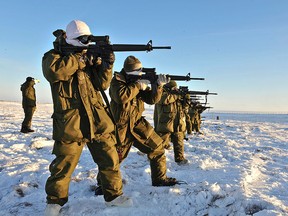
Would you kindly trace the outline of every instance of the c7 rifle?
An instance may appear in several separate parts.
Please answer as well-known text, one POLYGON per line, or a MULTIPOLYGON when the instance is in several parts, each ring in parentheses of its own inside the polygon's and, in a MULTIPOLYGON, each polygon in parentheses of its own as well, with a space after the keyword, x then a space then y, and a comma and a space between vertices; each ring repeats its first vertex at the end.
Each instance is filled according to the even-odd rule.
POLYGON ((178 93, 179 92, 181 94, 188 95, 186 94, 193 95, 219 95, 216 93, 212 93, 208 91, 210 90, 204 91, 189 91, 188 86, 180 86, 179 89, 178 93))
MULTIPOLYGON (((104 36, 96 36, 90 35, 87 40, 90 42, 90 45, 83 47, 78 47, 63 43, 54 43, 54 47, 56 45, 58 50, 62 53, 65 54, 73 53, 77 52, 81 52, 85 49, 87 49, 87 53, 90 53, 91 55, 98 56, 103 53, 112 51, 117 52, 138 51, 147 51, 147 52, 151 51, 155 49, 171 49, 171 46, 152 46, 152 40, 151 40, 146 44, 110 44, 109 37, 108 35, 104 36)), ((65 35, 65 31, 60 29, 57 30, 53 32, 53 34, 56 38, 62 37, 65 35)))
MULTIPOLYGON (((175 94, 180 95, 183 99, 183 104, 185 105, 187 101, 186 96, 186 95, 190 95, 190 99, 195 99, 195 96, 200 95, 205 95, 205 104, 207 104, 207 96, 210 95, 219 95, 216 93, 210 93, 209 90, 205 91, 189 91, 188 86, 181 86, 180 85, 179 90, 172 90, 168 91, 172 94, 175 94)), ((198 98, 197 100, 199 100, 198 98)))
MULTIPOLYGON (((134 82, 141 79, 145 79, 150 81, 150 83, 154 83, 157 81, 158 77, 157 73, 156 72, 156 68, 142 68, 142 75, 126 75, 128 82, 134 82)), ((172 80, 177 81, 182 81, 199 80, 204 80, 204 78, 194 78, 190 77, 190 73, 189 72, 186 76, 176 75, 174 75, 166 74, 166 77, 168 77, 172 80)))

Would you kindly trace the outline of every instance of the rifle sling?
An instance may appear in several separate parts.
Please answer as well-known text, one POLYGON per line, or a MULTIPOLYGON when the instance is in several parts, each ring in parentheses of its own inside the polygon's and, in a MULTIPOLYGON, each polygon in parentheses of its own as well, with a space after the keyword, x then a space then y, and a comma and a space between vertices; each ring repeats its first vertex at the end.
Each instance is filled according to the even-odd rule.
POLYGON ((105 92, 100 83, 100 81, 98 77, 94 75, 91 65, 90 67, 89 65, 88 69, 92 77, 92 83, 95 89, 98 89, 96 88, 97 86, 100 90, 102 96, 105 102, 108 109, 109 115, 115 127, 115 134, 118 146, 119 145, 121 145, 121 143, 118 132, 118 128, 116 122, 112 113, 112 112, 109 101, 105 92))

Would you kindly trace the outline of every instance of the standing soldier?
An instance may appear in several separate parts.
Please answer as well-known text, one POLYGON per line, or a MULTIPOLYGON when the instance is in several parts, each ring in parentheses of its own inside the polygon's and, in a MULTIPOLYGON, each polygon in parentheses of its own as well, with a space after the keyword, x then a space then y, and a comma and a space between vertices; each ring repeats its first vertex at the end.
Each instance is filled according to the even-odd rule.
POLYGON ((176 94, 173 94, 169 91, 173 90, 177 90, 177 83, 172 80, 164 86, 164 90, 160 101, 155 105, 154 114, 154 119, 155 131, 161 136, 164 141, 165 139, 165 146, 169 145, 170 140, 172 141, 174 150, 174 159, 180 166, 189 162, 184 156, 184 140, 186 128, 186 122, 185 115, 182 102, 180 96, 176 94))
POLYGON ((199 103, 198 104, 197 108, 198 114, 198 123, 197 121, 198 125, 197 128, 198 128, 197 130, 198 134, 202 134, 204 133, 200 131, 201 126, 202 122, 202 113, 208 108, 204 106, 199 103))
POLYGON ((135 56, 128 56, 124 62, 124 66, 120 73, 115 73, 110 86, 109 92, 111 99, 111 107, 118 128, 119 136, 122 145, 118 147, 118 151, 120 162, 126 158, 132 146, 138 148, 141 152, 145 153, 150 161, 152 184, 154 186, 168 186, 175 185, 177 182, 175 178, 170 178, 166 176, 166 160, 165 151, 163 147, 163 141, 150 124, 142 115, 144 111, 144 103, 150 104, 154 104, 159 101, 162 93, 163 85, 168 81, 165 75, 159 75, 158 77, 157 83, 151 83, 152 89, 148 88, 149 80, 143 80, 129 81, 129 75, 141 75, 142 64, 135 56))
POLYGON ((200 131, 201 123, 201 114, 204 110, 208 109, 207 108, 203 106, 197 101, 191 101, 189 108, 189 109, 188 113, 190 117, 190 121, 192 126, 192 132, 195 132, 197 134, 204 134, 200 131))
POLYGON ((100 93, 100 87, 104 90, 108 88, 112 78, 112 71, 115 57, 113 51, 93 61, 91 59, 87 60, 86 52, 72 52, 64 55, 58 48, 59 43, 68 46, 86 47, 89 43, 86 36, 91 35, 89 27, 84 22, 77 20, 73 20, 67 25, 66 34, 59 36, 54 43, 54 48, 43 55, 42 66, 44 76, 50 83, 54 107, 53 120, 53 138, 55 141, 53 149, 53 153, 56 157, 49 167, 51 174, 46 183, 47 203, 48 203, 45 211, 46 215, 58 215, 61 207, 68 201, 68 192, 71 176, 79 160, 82 150, 86 143, 95 163, 97 163, 100 177, 102 184, 105 202, 107 206, 132 206, 132 200, 128 197, 122 195, 122 180, 120 170, 119 160, 116 148, 115 130, 114 125, 108 113, 100 93))
POLYGON ((31 129, 31 124, 33 115, 36 109, 36 100, 35 87, 34 89, 35 82, 34 78, 30 77, 27 77, 25 82, 22 84, 20 89, 22 92, 22 106, 24 110, 25 117, 22 123, 21 132, 24 133, 34 132, 35 131, 31 129))
POLYGON ((194 131, 196 132, 197 128, 198 117, 196 105, 198 104, 196 102, 192 100, 190 104, 188 113, 190 117, 191 125, 191 132, 195 132, 194 131))
POLYGON ((196 134, 204 134, 200 131, 201 121, 201 115, 200 111, 201 107, 200 103, 196 101, 196 102, 194 101, 190 107, 189 112, 190 117, 192 126, 192 131, 196 132, 196 134))
POLYGON ((186 127, 187 133, 188 135, 192 134, 192 125, 191 118, 189 114, 190 107, 193 106, 192 103, 192 101, 189 94, 186 94, 185 97, 183 104, 184 114, 185 112, 186 123, 186 127))

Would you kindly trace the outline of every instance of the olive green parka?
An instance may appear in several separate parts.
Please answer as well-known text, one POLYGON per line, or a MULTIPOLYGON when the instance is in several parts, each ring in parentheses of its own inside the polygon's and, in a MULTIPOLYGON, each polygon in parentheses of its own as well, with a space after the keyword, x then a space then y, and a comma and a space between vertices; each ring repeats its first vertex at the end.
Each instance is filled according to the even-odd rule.
POLYGON ((190 117, 192 124, 198 124, 198 123, 200 120, 199 115, 200 115, 196 105, 191 105, 188 111, 188 113, 190 117))
POLYGON ((29 81, 27 81, 22 84, 20 89, 22 92, 22 107, 24 108, 31 107, 35 107, 36 105, 36 97, 34 85, 35 85, 35 81, 33 80, 29 81))
POLYGON ((112 78, 112 66, 104 61, 99 65, 91 70, 88 70, 84 61, 79 61, 82 57, 81 53, 70 54, 62 57, 56 50, 52 49, 46 53, 43 58, 42 65, 43 73, 45 77, 50 83, 54 107, 54 112, 52 116, 53 120, 53 139, 59 141, 66 141, 64 142, 74 141, 78 142, 85 141, 100 141, 106 138, 101 136, 101 134, 108 134, 114 131, 115 129, 114 125, 107 111, 107 108, 102 99, 99 90, 93 82, 95 82, 96 78, 100 81, 100 84, 105 91, 108 87, 112 78))
POLYGON ((126 133, 129 132, 137 139, 137 141, 143 144, 147 144, 148 146, 152 147, 160 146, 158 145, 164 141, 154 132, 154 129, 146 119, 142 116, 144 109, 144 102, 151 105, 157 103, 160 99, 162 94, 163 88, 155 85, 152 89, 148 88, 144 91, 140 90, 140 83, 127 83, 124 70, 119 73, 115 73, 110 86, 109 92, 111 99, 111 103, 110 103, 113 114, 118 127, 118 131, 121 142, 125 140, 126 133))
POLYGON ((177 132, 184 132, 186 129, 186 123, 185 114, 181 100, 179 95, 169 93, 169 91, 164 90, 162 96, 160 100, 156 105, 155 103, 154 116, 154 121, 155 131, 158 132, 163 133, 172 132, 170 133, 177 132))

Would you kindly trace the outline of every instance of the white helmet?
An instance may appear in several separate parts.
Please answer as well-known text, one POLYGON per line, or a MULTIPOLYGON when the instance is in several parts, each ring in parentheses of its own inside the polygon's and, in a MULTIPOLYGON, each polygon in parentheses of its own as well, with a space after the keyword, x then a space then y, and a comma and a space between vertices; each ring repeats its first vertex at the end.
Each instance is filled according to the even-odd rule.
POLYGON ((91 35, 91 33, 90 29, 86 23, 82 21, 78 20, 73 20, 67 25, 66 30, 66 42, 69 44, 76 46, 86 46, 89 44, 84 44, 80 42, 77 38, 80 36, 85 35, 91 35))

